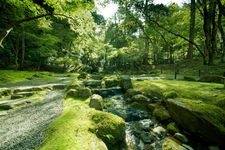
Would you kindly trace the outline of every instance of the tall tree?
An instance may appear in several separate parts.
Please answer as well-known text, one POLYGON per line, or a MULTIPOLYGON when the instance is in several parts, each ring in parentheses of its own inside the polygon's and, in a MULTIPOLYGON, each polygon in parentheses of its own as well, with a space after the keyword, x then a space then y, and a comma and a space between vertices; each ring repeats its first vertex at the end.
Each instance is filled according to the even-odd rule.
POLYGON ((196 7, 195 0, 191 0, 191 4, 190 15, 190 19, 189 34, 189 40, 192 42, 189 42, 188 52, 187 55, 187 59, 191 60, 193 57, 193 53, 194 47, 193 42, 194 44, 195 30, 195 21, 196 11, 196 7))

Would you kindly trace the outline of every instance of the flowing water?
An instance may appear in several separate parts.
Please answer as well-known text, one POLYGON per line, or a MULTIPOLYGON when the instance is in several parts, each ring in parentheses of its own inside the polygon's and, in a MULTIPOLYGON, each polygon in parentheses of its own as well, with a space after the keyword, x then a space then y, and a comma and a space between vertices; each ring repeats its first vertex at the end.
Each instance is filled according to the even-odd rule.
POLYGON ((126 146, 120 149, 134 150, 155 149, 160 150, 162 146, 162 140, 167 136, 163 133, 161 133, 153 132, 153 129, 159 127, 156 121, 152 120, 150 114, 149 114, 145 111, 131 107, 130 105, 125 102, 123 95, 119 92, 118 94, 113 96, 107 97, 105 98, 105 102, 111 105, 111 106, 107 105, 105 110, 104 111, 112 113, 121 117, 126 121, 125 140, 125 144, 126 146))

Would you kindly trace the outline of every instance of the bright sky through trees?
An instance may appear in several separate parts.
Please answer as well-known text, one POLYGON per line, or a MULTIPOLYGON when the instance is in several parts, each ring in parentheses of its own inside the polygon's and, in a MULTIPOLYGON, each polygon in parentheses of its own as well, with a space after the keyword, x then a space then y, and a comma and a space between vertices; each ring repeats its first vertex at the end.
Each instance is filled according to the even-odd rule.
MULTIPOLYGON (((95 1, 97 5, 98 12, 102 15, 103 15, 105 19, 107 19, 113 16, 117 10, 118 9, 118 5, 117 5, 113 3, 111 3, 107 5, 104 7, 98 4, 100 1, 100 3, 104 0, 95 0, 95 1)), ((186 0, 154 0, 156 4, 160 4, 162 3, 166 5, 174 2, 181 6, 183 2, 188 1, 186 0)))

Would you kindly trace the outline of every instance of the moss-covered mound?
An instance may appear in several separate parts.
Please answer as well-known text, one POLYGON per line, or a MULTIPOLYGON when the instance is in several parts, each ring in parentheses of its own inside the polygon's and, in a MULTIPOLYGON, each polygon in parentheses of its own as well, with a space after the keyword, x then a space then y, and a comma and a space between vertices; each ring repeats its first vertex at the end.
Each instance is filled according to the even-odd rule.
POLYGON ((64 101, 64 110, 61 116, 54 121, 50 126, 46 133, 46 138, 44 142, 39 149, 42 150, 97 150, 107 150, 107 148, 104 142, 100 139, 93 133, 89 131, 89 129, 95 127, 93 124, 91 117, 91 114, 94 114, 99 111, 97 111, 91 108, 87 105, 85 101, 77 99, 68 99, 64 101))
POLYGON ((97 136, 101 139, 110 147, 113 145, 114 145, 123 141, 125 136, 125 123, 123 119, 119 117, 109 113, 103 112, 92 113, 92 120, 93 120, 95 124, 95 128, 91 129, 92 131, 96 133, 97 136))
POLYGON ((210 143, 214 143, 215 144, 224 146, 225 134, 225 111, 220 108, 213 105, 207 104, 204 103, 200 101, 177 98, 178 99, 168 99, 166 103, 170 114, 174 121, 179 125, 189 132, 194 134, 198 136, 204 140, 210 143))

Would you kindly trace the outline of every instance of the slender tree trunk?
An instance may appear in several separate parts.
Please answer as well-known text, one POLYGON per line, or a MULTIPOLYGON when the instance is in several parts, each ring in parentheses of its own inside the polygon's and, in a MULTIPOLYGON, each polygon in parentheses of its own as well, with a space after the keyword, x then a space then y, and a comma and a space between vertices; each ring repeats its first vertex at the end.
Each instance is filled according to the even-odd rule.
POLYGON ((12 48, 14 52, 15 61, 14 59, 15 62, 15 66, 17 71, 19 68, 19 60, 18 62, 19 58, 19 39, 16 39, 15 44, 12 40, 12 48))
POLYGON ((22 50, 21 59, 20 70, 23 70, 24 65, 25 51, 25 39, 24 26, 22 26, 22 31, 23 29, 22 36, 22 50))
POLYGON ((145 39, 145 47, 143 59, 143 63, 144 65, 148 65, 149 63, 148 64, 148 59, 149 53, 148 55, 149 51, 149 41, 147 37, 145 39))
POLYGON ((194 36, 195 30, 195 19, 196 9, 195 0, 191 0, 191 6, 190 17, 190 21, 189 36, 189 40, 193 42, 190 42, 189 41, 189 46, 187 55, 187 59, 191 60, 192 58, 193 60, 193 55, 194 47, 193 43, 194 43, 194 39, 195 35, 194 36))
POLYGON ((218 26, 221 36, 222 41, 221 46, 222 54, 221 58, 221 62, 225 62, 225 34, 222 24, 223 9, 221 2, 218 6, 219 7, 218 22, 218 26))

